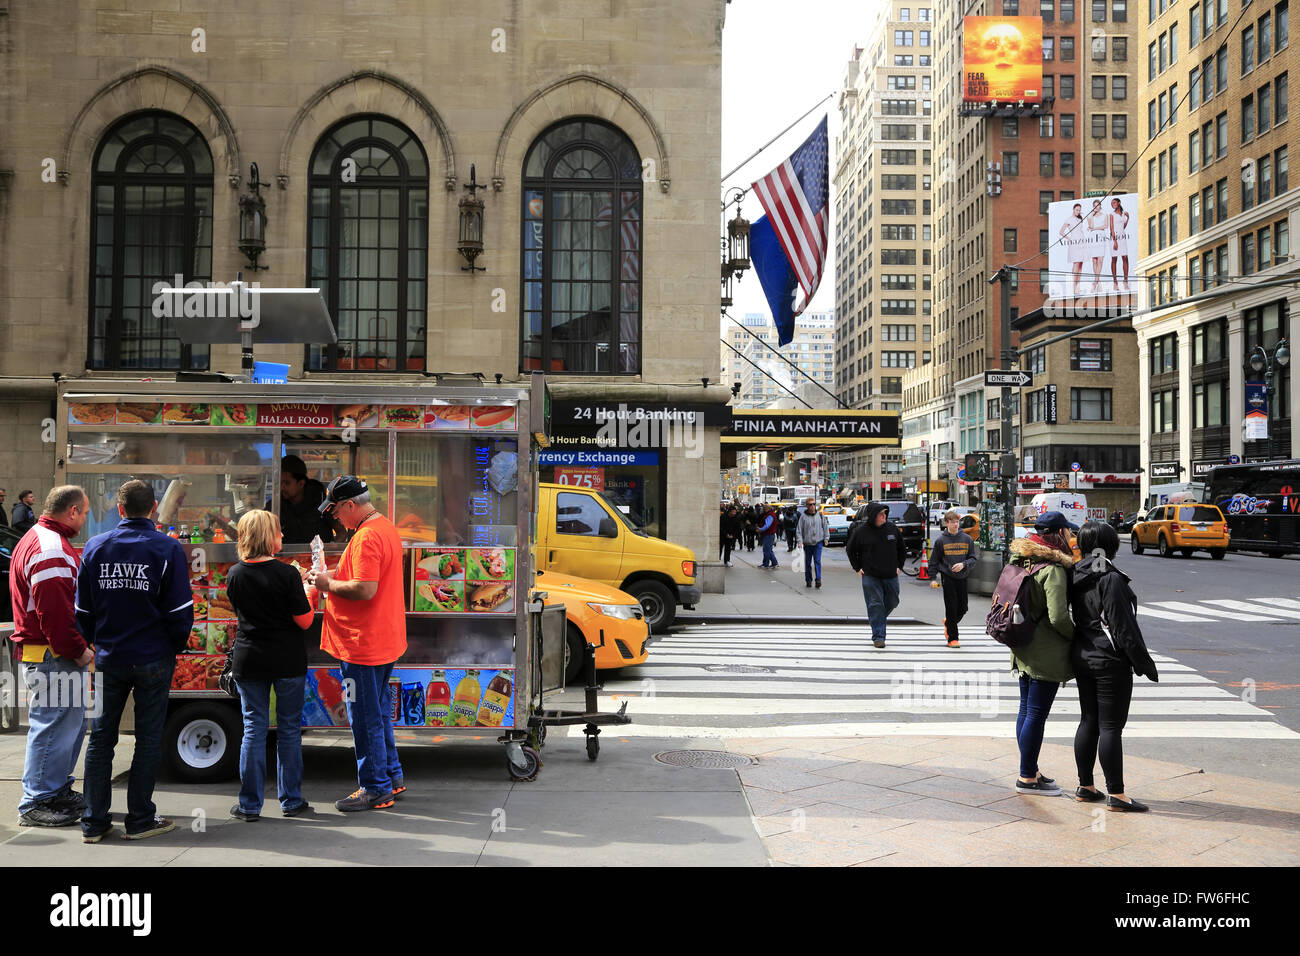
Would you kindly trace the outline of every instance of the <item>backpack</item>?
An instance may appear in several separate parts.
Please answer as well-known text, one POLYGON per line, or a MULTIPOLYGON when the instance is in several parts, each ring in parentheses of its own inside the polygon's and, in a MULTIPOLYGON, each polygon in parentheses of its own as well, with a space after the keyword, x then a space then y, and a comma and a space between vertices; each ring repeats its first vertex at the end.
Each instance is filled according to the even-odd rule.
POLYGON ((1031 618, 1020 611, 1030 607, 1036 592, 1039 601, 1045 605, 1045 596, 1040 585, 1032 575, 1044 565, 1031 565, 1027 567, 1009 563, 1001 572, 992 597, 992 604, 986 618, 986 633, 995 640, 1011 648, 1023 648, 1032 641, 1037 624, 1047 612, 1045 606, 1043 612, 1031 618))

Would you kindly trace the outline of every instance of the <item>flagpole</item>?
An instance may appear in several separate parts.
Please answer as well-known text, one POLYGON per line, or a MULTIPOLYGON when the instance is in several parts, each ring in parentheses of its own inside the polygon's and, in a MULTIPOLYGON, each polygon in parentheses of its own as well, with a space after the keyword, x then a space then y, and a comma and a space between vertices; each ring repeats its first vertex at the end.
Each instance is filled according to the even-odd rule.
POLYGON ((758 149, 732 170, 721 178, 723 185, 736 173, 762 152, 769 147, 805 118, 816 110, 824 103, 836 95, 833 91, 821 99, 817 103, 770 140, 758 149))

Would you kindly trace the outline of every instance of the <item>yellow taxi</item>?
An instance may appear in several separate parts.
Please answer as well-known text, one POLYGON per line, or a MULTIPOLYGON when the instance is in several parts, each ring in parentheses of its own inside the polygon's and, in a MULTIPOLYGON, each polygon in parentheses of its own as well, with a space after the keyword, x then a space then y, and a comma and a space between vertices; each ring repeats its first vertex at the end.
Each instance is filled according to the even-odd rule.
POLYGON ((650 631, 640 603, 632 595, 592 580, 549 570, 536 572, 536 590, 546 592, 545 605, 564 604, 567 621, 567 639, 565 655, 565 680, 568 685, 580 680, 584 646, 588 643, 595 645, 595 665, 598 670, 615 669, 642 663, 648 658, 650 631))
POLYGON ((1134 527, 1130 536, 1131 552, 1141 555, 1146 547, 1155 547, 1162 557, 1172 557, 1175 550, 1188 557, 1197 550, 1208 551, 1214 560, 1223 560, 1229 544, 1229 530, 1224 516, 1217 506, 1210 504, 1179 503, 1153 507, 1134 527))
POLYGON ((844 514, 848 511, 845 507, 837 502, 833 502, 822 505, 821 510, 822 514, 827 516, 844 514))
POLYGON ((972 512, 961 515, 959 519, 959 531, 965 533, 974 540, 978 540, 980 533, 980 520, 977 512, 972 512))

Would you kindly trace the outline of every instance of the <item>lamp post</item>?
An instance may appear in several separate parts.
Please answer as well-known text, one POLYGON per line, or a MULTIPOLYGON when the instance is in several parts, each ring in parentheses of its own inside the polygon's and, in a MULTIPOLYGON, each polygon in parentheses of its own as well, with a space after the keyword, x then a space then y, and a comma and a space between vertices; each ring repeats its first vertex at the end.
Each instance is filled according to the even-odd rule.
POLYGON ((1289 365, 1289 342, 1285 339, 1281 339, 1270 354, 1261 344, 1256 346, 1249 359, 1249 366, 1256 375, 1264 374, 1266 383, 1266 393, 1269 403, 1269 415, 1266 428, 1266 440, 1267 458, 1273 459, 1273 417, 1276 409, 1275 402, 1277 372, 1279 368, 1286 369, 1289 365))

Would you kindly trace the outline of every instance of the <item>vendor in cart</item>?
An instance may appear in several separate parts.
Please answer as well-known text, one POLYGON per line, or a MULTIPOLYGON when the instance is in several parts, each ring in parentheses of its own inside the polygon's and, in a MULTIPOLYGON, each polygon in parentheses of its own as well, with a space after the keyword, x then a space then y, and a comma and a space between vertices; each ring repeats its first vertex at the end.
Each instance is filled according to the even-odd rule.
POLYGON ((280 517, 284 543, 307 544, 318 534, 324 544, 334 540, 334 525, 329 515, 321 513, 319 509, 326 496, 325 487, 320 481, 308 477, 306 464, 297 455, 287 455, 281 459, 281 500, 280 517))

